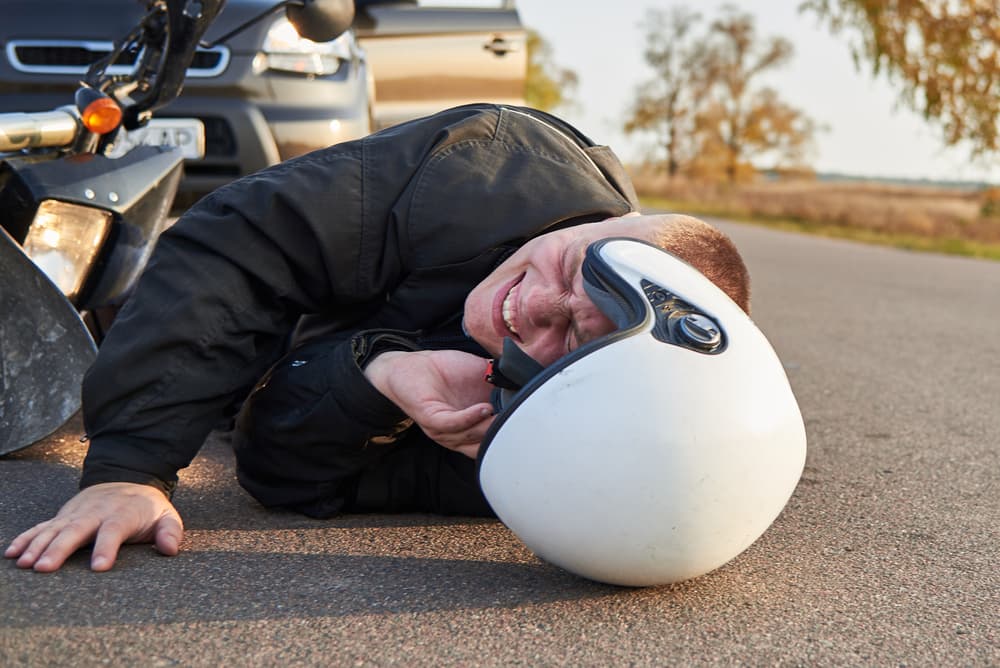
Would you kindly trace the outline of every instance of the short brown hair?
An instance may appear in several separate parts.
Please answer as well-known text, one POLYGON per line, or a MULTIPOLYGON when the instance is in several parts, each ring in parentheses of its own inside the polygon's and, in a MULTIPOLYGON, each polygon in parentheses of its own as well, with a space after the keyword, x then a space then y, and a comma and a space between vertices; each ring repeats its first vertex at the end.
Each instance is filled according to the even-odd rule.
POLYGON ((725 234, 713 226, 699 219, 684 215, 666 214, 661 216, 648 216, 652 221, 646 240, 688 262, 721 289, 748 314, 750 313, 750 278, 746 265, 732 240, 725 234))

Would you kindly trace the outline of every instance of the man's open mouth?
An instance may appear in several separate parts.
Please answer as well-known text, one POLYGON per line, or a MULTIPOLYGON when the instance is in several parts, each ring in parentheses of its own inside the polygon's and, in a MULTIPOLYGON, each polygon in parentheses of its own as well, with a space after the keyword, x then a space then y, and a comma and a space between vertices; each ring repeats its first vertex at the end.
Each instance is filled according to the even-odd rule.
POLYGON ((508 336, 519 341, 520 339, 517 323, 519 319, 518 306, 519 287, 524 278, 524 274, 521 274, 506 287, 506 292, 498 292, 494 300, 493 322, 497 334, 501 339, 508 336))
POLYGON ((518 334, 517 328, 512 319, 513 315, 513 309, 512 304, 513 298, 512 296, 515 289, 519 284, 518 283, 511 287, 502 303, 502 316, 505 324, 512 333, 518 334))

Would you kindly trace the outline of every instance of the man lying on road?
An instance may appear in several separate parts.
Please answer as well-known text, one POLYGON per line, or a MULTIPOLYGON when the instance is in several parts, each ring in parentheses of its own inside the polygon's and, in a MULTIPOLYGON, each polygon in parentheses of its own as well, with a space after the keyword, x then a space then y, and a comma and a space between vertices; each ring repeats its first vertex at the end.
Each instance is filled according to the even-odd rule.
POLYGON ((179 470, 190 464, 209 432, 240 410, 233 437, 239 481, 261 503, 322 518, 345 512, 421 512, 492 515, 477 483, 474 457, 492 419, 490 384, 483 380, 488 358, 499 356, 506 337, 544 366, 614 327, 583 291, 580 267, 588 244, 607 237, 632 237, 658 245, 693 265, 749 311, 748 271, 730 240, 712 226, 682 215, 640 216, 633 188, 615 155, 554 116, 526 108, 470 104, 285 162, 224 187, 201 201, 163 235, 136 291, 113 326, 83 384, 84 420, 90 443, 79 491, 55 516, 17 536, 4 553, 22 568, 55 571, 78 549, 94 542, 91 569, 108 570, 124 542, 153 542, 162 554, 176 554, 183 534, 181 518, 170 501, 179 470))

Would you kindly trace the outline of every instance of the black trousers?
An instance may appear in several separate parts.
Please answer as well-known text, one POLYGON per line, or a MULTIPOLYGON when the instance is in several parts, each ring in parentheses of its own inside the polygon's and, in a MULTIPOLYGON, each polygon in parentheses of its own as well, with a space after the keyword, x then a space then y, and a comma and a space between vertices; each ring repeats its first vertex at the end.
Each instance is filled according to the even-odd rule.
POLYGON ((327 358, 337 354, 338 344, 319 340, 300 347, 279 362, 245 402, 236 422, 233 438, 239 483, 264 506, 287 508, 313 517, 326 518, 342 513, 385 513, 418 512, 450 515, 495 517, 478 484, 475 460, 436 444, 414 425, 394 437, 359 437, 355 424, 346 429, 343 414, 324 405, 327 400, 331 366, 327 358))

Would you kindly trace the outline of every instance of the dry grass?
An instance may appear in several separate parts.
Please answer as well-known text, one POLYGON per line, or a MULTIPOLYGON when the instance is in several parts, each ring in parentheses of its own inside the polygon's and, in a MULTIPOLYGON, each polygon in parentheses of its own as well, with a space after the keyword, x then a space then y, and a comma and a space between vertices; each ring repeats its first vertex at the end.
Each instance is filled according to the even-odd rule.
POLYGON ((761 181, 733 186, 675 179, 671 181, 660 175, 634 169, 633 178, 639 193, 646 205, 697 214, 726 216, 829 235, 912 248, 1000 259, 1000 215, 983 215, 995 211, 996 192, 864 182, 832 182, 812 180, 761 181))

